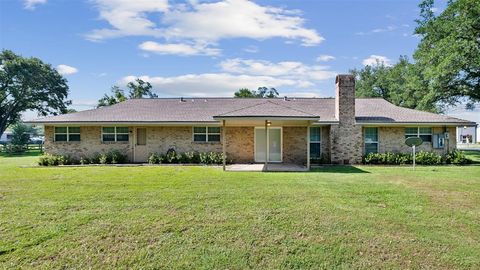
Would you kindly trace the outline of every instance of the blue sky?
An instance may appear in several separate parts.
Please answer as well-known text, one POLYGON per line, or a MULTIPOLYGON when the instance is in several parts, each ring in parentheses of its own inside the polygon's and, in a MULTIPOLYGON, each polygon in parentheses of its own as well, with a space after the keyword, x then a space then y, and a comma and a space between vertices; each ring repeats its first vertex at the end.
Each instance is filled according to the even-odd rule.
MULTIPOLYGON (((2 0, 0 4, 0 46, 25 56, 35 56, 55 66, 68 79, 74 107, 79 110, 92 108, 98 99, 114 85, 123 86, 134 77, 140 77, 151 82, 160 97, 182 96, 230 96, 241 87, 255 89, 260 86, 275 87, 282 95, 327 97, 333 95, 335 74, 344 73, 353 68, 359 68, 378 59, 388 64, 394 63, 401 54, 411 56, 419 40, 413 33, 418 12, 418 1, 342 1, 249 1, 243 0, 206 1, 128 0, 2 0)), ((451 112, 470 118, 469 113, 457 108, 451 112)), ((446 1, 437 1, 439 13, 446 1)))

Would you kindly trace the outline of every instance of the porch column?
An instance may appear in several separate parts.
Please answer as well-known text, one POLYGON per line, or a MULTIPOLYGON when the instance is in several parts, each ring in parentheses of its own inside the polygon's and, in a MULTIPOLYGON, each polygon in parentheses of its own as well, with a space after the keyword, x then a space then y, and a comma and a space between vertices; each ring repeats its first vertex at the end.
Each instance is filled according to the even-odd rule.
POLYGON ((268 120, 265 120, 265 163, 264 168, 265 172, 267 170, 269 154, 268 143, 268 120))
POLYGON ((223 156, 222 160, 223 166, 223 171, 227 170, 226 169, 226 120, 222 120, 222 148, 223 156))
POLYGON ((310 170, 310 121, 307 126, 307 169, 310 170))

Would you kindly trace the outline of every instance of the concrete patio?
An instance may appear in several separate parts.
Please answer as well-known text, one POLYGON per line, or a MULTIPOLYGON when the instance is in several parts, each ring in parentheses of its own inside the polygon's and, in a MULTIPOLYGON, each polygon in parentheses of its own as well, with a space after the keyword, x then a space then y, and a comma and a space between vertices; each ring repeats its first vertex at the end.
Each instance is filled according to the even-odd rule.
POLYGON ((272 163, 273 164, 268 164, 267 169, 265 169, 265 164, 235 164, 227 165, 226 167, 226 171, 233 171, 256 172, 264 171, 277 172, 304 172, 309 171, 307 167, 302 165, 294 164, 272 163))

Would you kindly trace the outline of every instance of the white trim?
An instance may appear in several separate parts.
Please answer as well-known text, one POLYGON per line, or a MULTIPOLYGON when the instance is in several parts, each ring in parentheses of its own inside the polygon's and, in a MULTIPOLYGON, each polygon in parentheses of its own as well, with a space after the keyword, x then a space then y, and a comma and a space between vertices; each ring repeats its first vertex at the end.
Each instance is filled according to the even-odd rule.
POLYGON ((377 127, 388 126, 409 127, 435 127, 442 126, 440 127, 447 126, 465 126, 465 125, 469 126, 469 123, 464 123, 458 122, 460 123, 450 122, 423 122, 425 123, 419 122, 399 122, 393 123, 371 122, 365 122, 357 121, 356 124, 366 127, 377 127))
MULTIPOLYGON (((308 143, 310 149, 311 148, 310 145, 312 143, 318 143, 320 146, 320 158, 322 158, 322 127, 320 126, 309 126, 308 128, 309 138, 308 136, 309 144, 308 143), (318 141, 311 141, 310 138, 311 133, 310 128, 312 128, 312 127, 316 128, 320 128, 320 140, 318 141)), ((310 154, 310 150, 309 153, 309 157, 311 158, 310 154)))
POLYGON ((80 142, 81 140, 81 127, 79 126, 54 126, 54 135, 53 141, 56 142, 80 142), (70 141, 70 134, 74 135, 78 135, 80 136, 80 140, 78 141, 70 141), (56 139, 56 135, 66 135, 66 141, 57 141, 56 139), (57 133, 55 130, 57 127, 61 128, 65 127, 66 129, 66 133, 57 133), (75 132, 71 133, 69 129, 73 127, 74 128, 79 128, 79 132, 77 133, 75 132))
POLYGON ((363 153, 366 154, 366 144, 369 143, 373 144, 374 142, 376 145, 376 153, 379 153, 380 135, 380 129, 377 127, 370 126, 368 127, 363 127, 363 153), (367 142, 366 139, 366 131, 364 131, 368 128, 375 128, 377 132, 377 140, 375 141, 371 141, 367 142))
MULTIPOLYGON (((282 163, 283 161, 283 127, 273 127, 269 126, 267 129, 267 132, 272 129, 280 129, 280 161, 268 161, 268 163, 282 163)), ((258 129, 260 129, 264 130, 266 128, 264 127, 255 127, 254 130, 254 161, 257 162, 265 162, 263 161, 258 161, 256 158, 256 148, 257 144, 256 135, 258 129)), ((268 141, 266 147, 266 151, 269 151, 268 146, 269 148, 269 141, 268 141)), ((269 133, 268 135, 268 139, 269 139, 269 133)))
POLYGON ((210 142, 217 143, 222 142, 222 127, 214 126, 203 126, 195 125, 197 126, 192 126, 192 142, 197 143, 210 142), (204 135, 206 136, 206 140, 204 141, 195 141, 194 137, 195 137, 196 134, 199 135, 204 135), (220 137, 221 138, 217 141, 210 141, 209 139, 209 135, 219 135, 220 137), (216 127, 220 128, 220 131, 217 133, 209 132, 209 128, 212 127, 216 127), (199 133, 195 133, 195 128, 205 128, 205 133, 199 133))
POLYGON ((287 120, 299 121, 297 120, 308 121, 317 120, 321 118, 316 116, 308 117, 291 117, 281 116, 283 117, 275 116, 257 116, 259 117, 252 116, 248 116, 228 117, 223 117, 219 116, 219 117, 214 116, 213 119, 218 120, 259 120, 263 121, 268 120, 287 120))
MULTIPOLYGON (((128 140, 126 141, 119 141, 122 142, 128 142, 130 139, 130 128, 127 126, 101 126, 101 142, 107 142, 105 143, 114 142, 118 142, 117 137, 119 135, 128 135, 128 140), (103 135, 114 135, 114 141, 104 141, 104 139, 103 135), (117 128, 119 127, 127 127, 128 131, 126 133, 122 132, 122 133, 117 132, 117 128), (107 132, 106 134, 103 130, 103 128, 114 128, 114 132, 113 133, 107 132)), ((135 141, 134 143, 136 143, 135 141)))
POLYGON ((406 126, 404 132, 404 137, 409 136, 411 137, 430 136, 431 138, 429 142, 433 144, 433 127, 429 126, 406 126), (406 133, 406 129, 409 128, 416 128, 417 130, 416 134, 414 133, 406 133), (420 128, 430 128, 431 132, 429 133, 420 133, 420 128))

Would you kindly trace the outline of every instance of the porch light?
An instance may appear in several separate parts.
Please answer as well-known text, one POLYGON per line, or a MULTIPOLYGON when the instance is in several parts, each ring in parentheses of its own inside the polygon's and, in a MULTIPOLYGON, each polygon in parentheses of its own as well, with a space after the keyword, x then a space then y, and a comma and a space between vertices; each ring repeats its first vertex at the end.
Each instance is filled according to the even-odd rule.
POLYGON ((267 126, 270 126, 272 124, 271 121, 267 121, 267 126))

